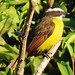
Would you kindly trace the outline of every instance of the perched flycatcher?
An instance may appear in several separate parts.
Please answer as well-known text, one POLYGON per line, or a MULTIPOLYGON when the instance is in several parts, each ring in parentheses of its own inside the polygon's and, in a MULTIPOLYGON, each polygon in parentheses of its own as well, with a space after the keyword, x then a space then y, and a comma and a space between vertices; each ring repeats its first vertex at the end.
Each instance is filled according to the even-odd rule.
POLYGON ((54 9, 50 8, 45 12, 45 13, 42 19, 38 25, 31 31, 29 35, 30 41, 28 42, 30 42, 27 48, 27 51, 29 56, 36 55, 38 53, 50 48, 54 45, 61 39, 63 32, 64 25, 62 19, 62 17, 66 14, 65 11, 59 8, 52 8, 54 9))
MULTIPOLYGON (((27 48, 26 52, 27 51, 29 56, 32 56, 37 54, 38 53, 50 48, 54 45, 61 39, 63 32, 64 25, 62 19, 62 17, 66 14, 65 11, 59 8, 49 8, 44 14, 44 15, 39 24, 31 31, 30 32, 28 38, 28 42, 27 40, 28 44, 27 48)), ((13 61, 13 64, 11 64, 10 63, 9 68, 13 68, 12 67, 14 63, 13 61)))

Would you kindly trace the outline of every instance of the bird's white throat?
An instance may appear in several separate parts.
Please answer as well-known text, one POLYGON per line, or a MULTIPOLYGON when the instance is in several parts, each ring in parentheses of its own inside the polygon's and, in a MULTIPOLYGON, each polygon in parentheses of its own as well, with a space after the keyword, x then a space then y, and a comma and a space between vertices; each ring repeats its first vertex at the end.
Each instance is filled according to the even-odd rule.
POLYGON ((63 16, 62 14, 61 16, 57 16, 57 18, 62 20, 63 16))

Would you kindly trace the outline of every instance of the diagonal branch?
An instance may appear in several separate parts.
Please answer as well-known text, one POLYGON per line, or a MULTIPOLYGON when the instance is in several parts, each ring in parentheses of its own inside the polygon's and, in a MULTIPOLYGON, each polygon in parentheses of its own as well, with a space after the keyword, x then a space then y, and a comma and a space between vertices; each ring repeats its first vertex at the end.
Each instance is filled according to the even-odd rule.
POLYGON ((44 70, 48 64, 49 62, 52 58, 56 52, 61 43, 61 39, 57 44, 52 47, 47 54, 46 57, 45 56, 42 62, 35 72, 34 75, 41 75, 44 70))
POLYGON ((18 63, 16 68, 16 72, 15 75, 23 75, 24 73, 24 63, 25 55, 26 47, 27 39, 30 27, 33 16, 34 12, 34 9, 37 4, 37 1, 35 0, 29 0, 30 4, 28 15, 25 22, 23 31, 21 36, 19 36, 20 44, 20 49, 19 54, 18 63))

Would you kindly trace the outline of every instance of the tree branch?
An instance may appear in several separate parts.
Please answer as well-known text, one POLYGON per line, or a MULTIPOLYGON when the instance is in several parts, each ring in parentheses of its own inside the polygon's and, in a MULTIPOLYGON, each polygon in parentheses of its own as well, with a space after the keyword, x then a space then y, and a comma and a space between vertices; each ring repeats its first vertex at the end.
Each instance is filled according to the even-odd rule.
POLYGON ((20 49, 19 54, 18 63, 16 69, 15 75, 23 75, 24 73, 24 63, 25 55, 26 47, 27 39, 29 32, 30 27, 33 16, 34 12, 34 9, 37 4, 37 1, 35 0, 29 0, 30 4, 28 15, 25 21, 23 32, 22 31, 22 36, 19 36, 20 44, 20 49))
POLYGON ((38 68, 37 69, 35 73, 33 74, 36 75, 41 75, 44 70, 48 64, 49 62, 52 58, 56 52, 61 43, 61 39, 57 44, 52 47, 47 54, 46 57, 45 56, 42 62, 38 68))

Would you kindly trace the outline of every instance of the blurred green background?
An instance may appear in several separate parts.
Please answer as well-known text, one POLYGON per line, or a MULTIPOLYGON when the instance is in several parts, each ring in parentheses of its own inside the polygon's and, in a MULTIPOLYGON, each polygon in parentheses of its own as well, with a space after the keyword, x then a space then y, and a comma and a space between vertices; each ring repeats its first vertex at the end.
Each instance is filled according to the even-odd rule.
MULTIPOLYGON (((19 43, 18 36, 15 34, 14 29, 21 30, 22 26, 23 27, 27 14, 29 7, 29 0, 0 0, 0 75, 14 75, 15 70, 9 70, 7 67, 10 62, 18 55, 19 51, 19 43)), ((60 47, 56 53, 53 58, 48 65, 42 74, 43 75, 73 75, 73 68, 72 59, 75 58, 74 56, 75 50, 75 3, 74 5, 75 1, 75 0, 55 0, 53 7, 57 7, 62 8, 65 12, 69 12, 71 14, 65 17, 67 18, 63 18, 64 23, 65 27, 64 25, 64 31, 62 39, 62 43, 60 47)), ((49 8, 48 1, 46 0, 37 0, 38 4, 35 9, 35 13, 33 18, 32 23, 31 29, 39 22, 42 17, 43 13, 49 8)), ((31 57, 29 57, 25 59, 25 75, 33 75, 33 74, 43 59, 44 58, 40 57, 42 58, 33 56, 31 57)))

